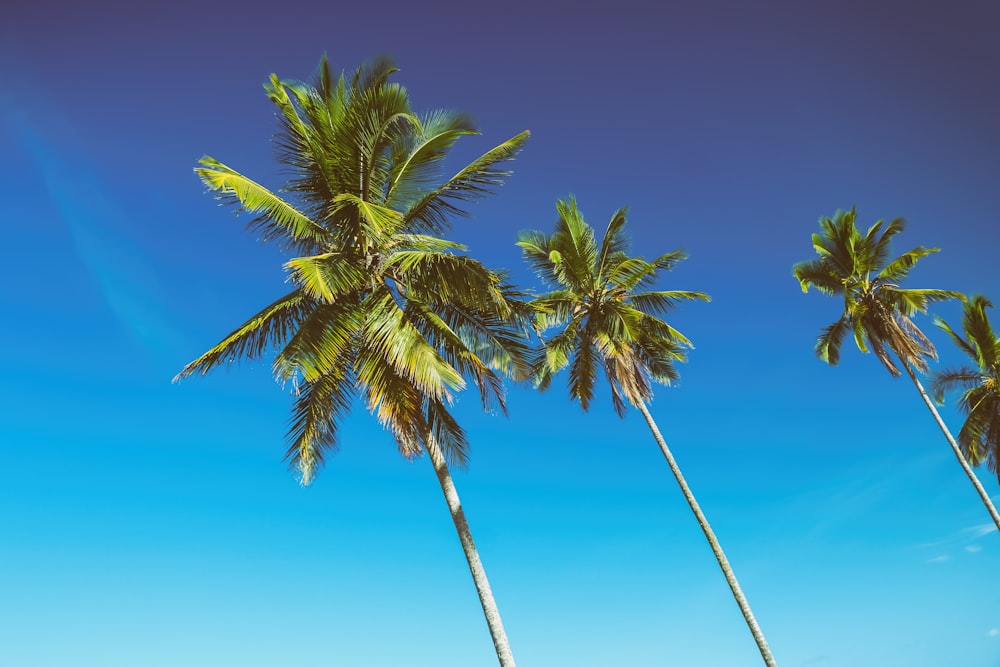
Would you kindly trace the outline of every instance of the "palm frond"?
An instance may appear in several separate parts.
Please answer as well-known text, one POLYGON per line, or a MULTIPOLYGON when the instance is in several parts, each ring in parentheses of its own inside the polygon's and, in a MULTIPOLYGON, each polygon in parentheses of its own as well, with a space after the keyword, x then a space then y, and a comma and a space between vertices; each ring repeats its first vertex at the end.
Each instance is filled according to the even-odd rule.
POLYGON ((579 402, 583 410, 587 411, 593 397, 595 380, 595 370, 598 359, 597 351, 593 340, 587 335, 578 335, 578 340, 573 349, 573 354, 569 364, 569 390, 571 398, 579 402))
POLYGON ((893 283, 897 283, 905 279, 916 264, 920 259, 929 255, 940 251, 940 248, 926 248, 922 246, 918 246, 894 259, 877 274, 877 278, 893 283))
POLYGON ((609 258, 625 252, 629 247, 629 240, 624 230, 628 208, 621 208, 613 214, 600 245, 599 255, 596 261, 596 275, 598 280, 604 282, 609 281, 606 273, 609 258))
POLYGON ((451 414, 444 403, 437 401, 427 401, 427 422, 430 430, 444 454, 449 465, 463 467, 467 467, 469 456, 469 443, 465 432, 451 414))
POLYGON ((219 193, 219 198, 224 202, 238 205, 241 209, 256 215, 247 226, 251 229, 262 231, 264 241, 277 241, 285 248, 316 249, 328 238, 324 229, 294 207, 264 187, 210 157, 206 156, 199 161, 204 167, 194 169, 207 187, 219 193))
POLYGON ((793 267, 793 275, 799 281, 801 288, 804 293, 811 287, 824 294, 831 295, 843 293, 845 286, 844 281, 831 270, 828 261, 823 258, 796 263, 793 267))
POLYGON ((337 297, 360 289, 368 277, 364 269, 338 252, 332 252, 312 256, 292 258, 283 266, 289 273, 289 278, 302 287, 303 292, 311 298, 328 303, 333 302, 337 297))
POLYGON ((405 212, 405 230, 411 232, 424 232, 435 234, 450 228, 449 216, 464 216, 469 214, 461 205, 483 197, 500 186, 511 172, 499 166, 513 159, 523 146, 531 133, 525 131, 488 151, 461 170, 439 187, 428 193, 405 212))
MULTIPOLYGON (((823 329, 815 344, 815 352, 817 357, 831 365, 839 364, 841 345, 848 331, 852 328, 850 319, 846 317, 841 317, 837 321, 823 329)), ((863 344, 863 338, 858 338, 860 348, 864 351, 863 344)), ((856 337, 859 330, 855 329, 856 337)))
POLYGON ((656 315, 662 315, 676 308, 681 301, 698 300, 710 302, 711 298, 706 293, 679 290, 644 292, 630 295, 629 301, 634 307, 647 314, 656 315))
POLYGON ((283 383, 290 381, 297 382, 299 377, 311 383, 332 369, 342 367, 344 358, 349 358, 353 353, 354 342, 358 335, 362 320, 361 308, 357 302, 345 299, 313 308, 309 315, 299 323, 296 331, 287 341, 272 363, 272 370, 277 380, 283 383))
POLYGON ((278 349, 293 333, 315 308, 300 290, 295 290, 274 302, 253 316, 198 358, 186 365, 174 379, 174 383, 194 373, 206 374, 214 368, 222 364, 229 364, 244 359, 258 359, 269 351, 278 349))
POLYGON ((290 467, 298 470, 302 485, 309 485, 324 462, 324 453, 337 446, 336 434, 339 423, 349 412, 355 392, 354 386, 350 379, 347 366, 342 361, 315 379, 300 386, 297 393, 288 434, 289 446, 285 457, 290 467))
POLYGON ((982 375, 979 371, 964 367, 956 369, 951 368, 938 371, 932 376, 930 384, 930 392, 935 401, 939 404, 943 404, 946 393, 957 388, 970 389, 978 385, 982 380, 982 375))

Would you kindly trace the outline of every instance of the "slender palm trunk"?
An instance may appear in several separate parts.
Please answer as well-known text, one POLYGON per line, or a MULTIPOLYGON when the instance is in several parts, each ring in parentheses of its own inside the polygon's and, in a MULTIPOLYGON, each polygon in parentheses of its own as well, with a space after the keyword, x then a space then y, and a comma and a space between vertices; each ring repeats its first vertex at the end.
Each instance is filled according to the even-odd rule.
POLYGON ((902 364, 921 396, 950 445, 959 463, 975 488, 996 526, 1000 531, 1000 514, 972 469, 963 453, 941 417, 929 396, 911 368, 907 363, 903 362, 902 364))
POLYGON ((501 667, 515 667, 515 663, 506 633, 483 566, 477 550, 442 451, 435 438, 431 434, 426 440, 426 447, 443 492, 471 572, 501 667))
POLYGON ((710 545, 744 617, 767 667, 777 667, 776 662, 765 638, 719 542, 707 519, 700 508, 681 471, 645 404, 640 402, 638 407, 645 419, 673 474, 710 545))

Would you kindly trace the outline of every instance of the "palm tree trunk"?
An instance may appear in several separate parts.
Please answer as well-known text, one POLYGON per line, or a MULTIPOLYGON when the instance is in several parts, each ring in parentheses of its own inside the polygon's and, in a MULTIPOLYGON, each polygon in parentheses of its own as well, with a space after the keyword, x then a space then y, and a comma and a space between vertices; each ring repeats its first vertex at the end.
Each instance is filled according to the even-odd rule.
POLYGON ((960 464, 979 495, 996 526, 1000 531, 1000 515, 987 493, 972 469, 962 451, 952 435, 920 382, 913 371, 907 363, 903 362, 903 366, 916 387, 922 398, 950 445, 960 464))
POLYGON ((726 556, 715 534, 685 480, 680 469, 645 404, 640 402, 638 406, 648 425, 686 499, 710 545, 744 617, 767 667, 777 667, 776 661, 744 595, 726 556))
POLYGON ((477 550, 443 453, 432 434, 426 438, 426 448, 443 492, 471 572, 501 667, 515 667, 515 663, 506 633, 483 566, 477 550))

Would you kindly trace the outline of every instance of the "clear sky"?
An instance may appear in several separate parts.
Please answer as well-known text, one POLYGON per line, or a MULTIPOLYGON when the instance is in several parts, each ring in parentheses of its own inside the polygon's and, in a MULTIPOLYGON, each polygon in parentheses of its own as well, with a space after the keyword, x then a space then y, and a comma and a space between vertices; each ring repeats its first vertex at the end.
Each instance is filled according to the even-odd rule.
MULTIPOLYGON (((338 666, 489 667, 496 658, 453 527, 428 460, 406 461, 360 405, 344 425, 341 449, 310 488, 300 487, 281 462, 290 401, 261 363, 171 385, 180 368, 285 289, 281 254, 259 243, 206 193, 191 169, 207 153, 275 189, 282 184, 270 151, 275 118, 261 86, 269 74, 307 79, 324 50, 344 70, 381 51, 394 55, 416 108, 467 109, 484 128, 455 151, 466 160, 526 128, 533 132, 508 184, 456 225, 455 237, 491 266, 509 268, 526 287, 537 287, 513 242, 521 228, 552 229, 555 201, 574 193, 590 223, 602 229, 615 208, 628 205, 635 251, 650 256, 683 246, 691 257, 661 283, 667 288, 709 291, 714 301, 685 305, 670 321, 696 343, 678 386, 659 389, 651 408, 730 558, 779 663, 788 666, 1000 666, 1000 538, 913 388, 846 344, 841 366, 830 369, 812 355, 816 333, 839 315, 837 300, 800 292, 790 265, 813 256, 809 239, 819 217, 856 204, 862 223, 904 215, 910 223, 894 247, 941 246, 913 272, 909 285, 981 292, 999 301, 1000 10, 995 2, 606 2, 592 9, 578 2, 189 3, 98 2, 22 2, 0 18, 0 189, 3 203, 0 452, 0 664, 15 667, 268 667, 293 663, 338 666)), ((584 416, 557 385, 545 395, 512 386, 509 419, 481 415, 471 394, 457 410, 473 441, 471 466, 454 475, 521 667, 753 666, 760 658, 707 544, 638 413, 618 421, 605 391, 584 416)), ((927 316, 920 319, 948 365, 962 361, 927 316)), ((996 477, 982 470, 987 492, 1000 500, 996 477)), ((950 405, 942 413, 956 431, 961 417, 950 405)), ((934 311, 957 324, 956 305, 934 311)))

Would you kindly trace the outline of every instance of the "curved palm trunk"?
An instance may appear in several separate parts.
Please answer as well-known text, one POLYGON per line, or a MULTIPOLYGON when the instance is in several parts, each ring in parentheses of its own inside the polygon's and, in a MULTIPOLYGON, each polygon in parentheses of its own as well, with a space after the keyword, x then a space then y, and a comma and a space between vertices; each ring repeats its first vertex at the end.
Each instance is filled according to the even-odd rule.
POLYGON ((710 545, 744 617, 767 667, 776 667, 777 665, 766 640, 752 612, 726 556, 715 534, 685 480, 680 469, 645 404, 640 402, 638 408, 642 413, 672 472, 710 545))
POLYGON ((966 458, 929 397, 913 371, 907 363, 903 362, 902 364, 950 445, 961 466, 979 495, 996 526, 1000 531, 1000 515, 978 478, 973 471, 966 458))
POLYGON ((493 596, 484 568, 480 559, 444 456, 435 438, 431 435, 426 440, 426 447, 450 511, 480 599, 483 610, 501 667, 515 667, 515 663, 496 603, 493 596))

